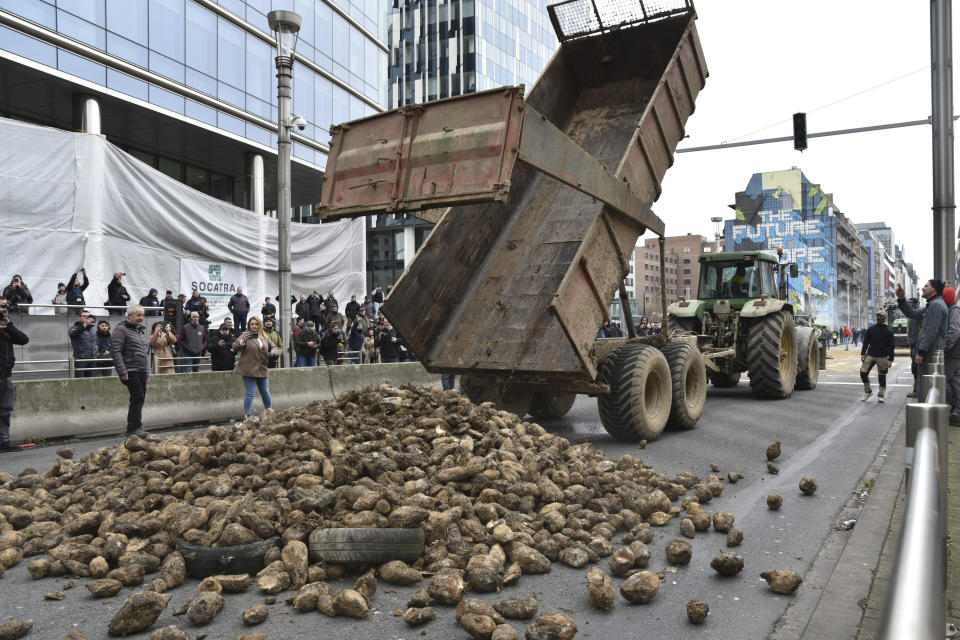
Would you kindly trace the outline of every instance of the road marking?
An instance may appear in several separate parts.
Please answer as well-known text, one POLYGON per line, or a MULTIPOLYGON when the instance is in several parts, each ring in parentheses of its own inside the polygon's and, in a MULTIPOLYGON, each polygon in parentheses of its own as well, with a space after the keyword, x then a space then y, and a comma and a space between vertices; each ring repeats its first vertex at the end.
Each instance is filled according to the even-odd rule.
MULTIPOLYGON (((822 380, 818 382, 818 385, 854 385, 863 386, 863 382, 853 382, 831 381, 822 381, 822 380)), ((913 384, 887 384, 885 388, 898 387, 913 388, 913 384)))

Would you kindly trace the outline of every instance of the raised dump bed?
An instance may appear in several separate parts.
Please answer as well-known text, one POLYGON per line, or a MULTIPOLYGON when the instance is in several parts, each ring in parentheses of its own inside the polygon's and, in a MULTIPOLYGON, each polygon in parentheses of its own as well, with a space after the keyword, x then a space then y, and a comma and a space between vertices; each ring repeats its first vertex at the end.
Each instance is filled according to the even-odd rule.
POLYGON ((671 368, 703 371, 700 355, 676 346, 678 363, 668 362, 658 349, 633 341, 596 339, 598 328, 607 317, 609 304, 629 271, 629 260, 639 236, 649 229, 662 237, 664 225, 650 210, 707 74, 689 1, 632 2, 629 9, 595 6, 590 0, 573 0, 548 8, 562 45, 525 99, 518 86, 395 110, 335 128, 324 188, 323 215, 328 218, 450 206, 436 226, 384 303, 383 311, 429 371, 464 374, 463 388, 477 399, 492 399, 515 411, 548 417, 566 412, 577 392, 599 395, 604 426, 620 438, 654 438, 668 421, 692 427, 702 408, 702 393, 687 388, 696 397, 686 410, 671 402, 671 368))

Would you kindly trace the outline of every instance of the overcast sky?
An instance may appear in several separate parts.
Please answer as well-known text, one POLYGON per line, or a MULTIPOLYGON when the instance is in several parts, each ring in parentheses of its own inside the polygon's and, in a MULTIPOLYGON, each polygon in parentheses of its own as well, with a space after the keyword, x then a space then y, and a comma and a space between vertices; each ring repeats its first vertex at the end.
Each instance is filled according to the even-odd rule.
MULTIPOLYGON (((698 28, 710 76, 687 125, 688 137, 680 147, 792 135, 792 113, 806 111, 809 133, 928 118, 931 111, 930 84, 929 2, 807 0, 790 2, 779 0, 702 0, 697 3, 698 28)), ((914 264, 921 282, 932 273, 932 134, 929 125, 909 128, 813 139, 804 153, 794 151, 790 142, 677 155, 664 180, 662 196, 653 208, 665 221, 668 236, 692 232, 713 238, 712 216, 731 217, 735 192, 744 190, 752 173, 800 167, 808 178, 833 195, 837 207, 856 223, 883 221, 893 228, 895 242, 904 246, 906 260, 914 264)), ((960 38, 954 19, 954 43, 960 38)))

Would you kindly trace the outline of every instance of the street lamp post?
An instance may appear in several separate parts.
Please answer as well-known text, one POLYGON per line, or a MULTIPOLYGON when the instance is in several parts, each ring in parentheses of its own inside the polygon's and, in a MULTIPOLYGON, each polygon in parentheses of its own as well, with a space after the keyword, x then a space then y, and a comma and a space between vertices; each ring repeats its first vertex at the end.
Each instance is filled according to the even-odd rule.
MULTIPOLYGON (((268 13, 268 21, 275 38, 278 91, 278 191, 277 216, 278 226, 278 270, 280 290, 277 308, 278 316, 277 324, 284 339, 289 339, 292 330, 290 297, 291 293, 291 199, 290 184, 291 162, 291 89, 294 57, 302 18, 292 11, 276 10, 268 13)), ((286 354, 282 354, 281 367, 286 365, 286 354)))

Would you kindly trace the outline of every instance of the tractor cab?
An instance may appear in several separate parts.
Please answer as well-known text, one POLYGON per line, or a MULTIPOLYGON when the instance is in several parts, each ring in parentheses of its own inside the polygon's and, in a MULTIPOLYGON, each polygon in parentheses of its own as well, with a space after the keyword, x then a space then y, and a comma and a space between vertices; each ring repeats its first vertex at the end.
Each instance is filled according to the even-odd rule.
POLYGON ((721 254, 705 254, 700 257, 701 269, 698 300, 735 300, 734 307, 742 307, 747 300, 763 297, 776 298, 778 293, 776 273, 777 261, 774 257, 765 254, 753 252, 732 252, 721 254))

